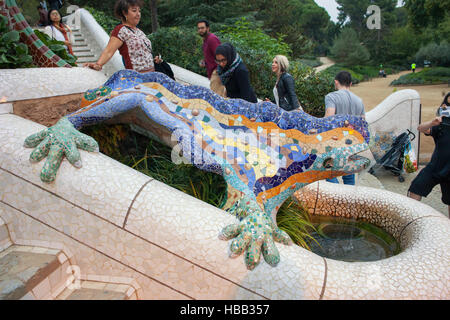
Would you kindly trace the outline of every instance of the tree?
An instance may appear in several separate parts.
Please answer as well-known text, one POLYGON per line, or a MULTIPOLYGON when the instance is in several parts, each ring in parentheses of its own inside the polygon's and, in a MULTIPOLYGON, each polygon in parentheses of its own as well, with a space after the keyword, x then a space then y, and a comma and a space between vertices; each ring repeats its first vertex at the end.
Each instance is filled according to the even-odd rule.
POLYGON ((429 25, 436 27, 439 23, 448 18, 448 9, 450 6, 450 0, 404 0, 405 6, 409 12, 410 22, 413 27, 417 30, 423 29, 429 25))
POLYGON ((327 34, 330 18, 326 10, 320 7, 312 0, 280 0, 276 1, 258 0, 249 0, 249 10, 259 10, 255 18, 264 22, 263 26, 266 32, 275 37, 284 37, 284 39, 292 48, 294 57, 298 57, 306 53, 312 53, 315 45, 327 43, 327 34))
POLYGON ((157 31, 159 26, 158 23, 157 4, 157 0, 149 0, 150 4, 151 15, 152 27, 152 33, 157 31))
POLYGON ((356 1, 352 0, 336 0, 338 7, 339 14, 338 17, 338 21, 341 26, 348 24, 351 27, 358 32, 364 31, 362 30, 366 28, 365 22, 367 9, 371 3, 370 0, 360 0, 356 1))
POLYGON ((370 55, 368 51, 359 41, 358 36, 355 30, 347 26, 336 39, 332 48, 331 49, 331 54, 337 62, 341 62, 347 66, 360 65, 366 63, 370 59, 370 55))

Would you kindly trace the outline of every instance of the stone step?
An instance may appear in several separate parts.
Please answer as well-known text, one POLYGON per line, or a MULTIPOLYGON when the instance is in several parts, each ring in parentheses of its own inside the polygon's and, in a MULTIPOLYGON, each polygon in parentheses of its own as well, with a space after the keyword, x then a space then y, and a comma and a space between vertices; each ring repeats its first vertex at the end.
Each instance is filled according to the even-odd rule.
POLYGON ((85 57, 92 57, 90 58, 95 59, 95 54, 93 52, 89 51, 74 51, 76 57, 77 56, 78 58, 85 57))
POLYGON ((75 38, 74 40, 74 44, 77 45, 86 45, 87 47, 88 43, 85 40, 84 38, 75 38))
POLYGON ((76 52, 92 52, 92 51, 89 46, 80 47, 82 46, 78 47, 73 47, 73 51, 76 52))
POLYGON ((78 289, 71 289, 67 288, 55 299, 60 300, 137 300, 137 296, 134 288, 127 284, 118 284, 101 282, 93 281, 81 281, 80 285, 78 289))
POLYGON ((12 245, 7 249, 0 253, 0 300, 15 300, 19 299, 32 300, 53 299, 61 293, 65 289, 67 280, 71 276, 67 272, 70 263, 66 255, 60 249, 51 249, 39 247, 28 246, 12 245))
POLYGON ((73 43, 72 46, 74 48, 89 48, 89 45, 86 43, 81 43, 77 42, 79 43, 73 43))
POLYGON ((78 58, 77 63, 84 63, 91 62, 95 62, 98 60, 94 57, 96 56, 89 56, 85 57, 80 57, 78 58))

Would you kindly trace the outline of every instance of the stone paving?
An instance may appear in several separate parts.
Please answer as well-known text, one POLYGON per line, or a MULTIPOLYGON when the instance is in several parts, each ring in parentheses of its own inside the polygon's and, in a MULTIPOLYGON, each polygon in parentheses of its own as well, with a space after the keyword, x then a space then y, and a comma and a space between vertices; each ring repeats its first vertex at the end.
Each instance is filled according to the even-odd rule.
MULTIPOLYGON (((413 180, 424 166, 420 166, 417 172, 410 174, 404 174, 405 182, 399 182, 398 177, 394 176, 391 172, 381 169, 376 172, 376 177, 367 172, 359 173, 357 184, 374 188, 383 189, 406 196, 410 185, 413 180)), ((443 203, 441 199, 441 191, 440 186, 436 186, 429 195, 428 197, 422 198, 422 202, 430 206, 448 217, 449 215, 448 210, 448 206, 443 203)))
POLYGON ((32 253, 28 252, 20 252, 14 251, 0 258, 0 300, 20 299, 38 283, 41 273, 49 273, 50 269, 54 269, 57 265, 52 262, 58 261, 54 255, 32 253))

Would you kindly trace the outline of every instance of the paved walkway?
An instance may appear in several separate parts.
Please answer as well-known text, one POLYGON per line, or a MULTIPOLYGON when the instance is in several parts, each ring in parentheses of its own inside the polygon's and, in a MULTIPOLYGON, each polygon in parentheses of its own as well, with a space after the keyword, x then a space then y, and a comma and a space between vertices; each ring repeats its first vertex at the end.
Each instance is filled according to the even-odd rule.
MULTIPOLYGON (((412 181, 417 175, 418 173, 424 166, 420 166, 417 172, 410 174, 404 174, 405 182, 399 182, 397 177, 387 170, 381 169, 376 172, 376 177, 366 172, 359 174, 357 184, 374 188, 383 189, 406 196, 410 185, 412 181)), ((448 206, 441 202, 441 191, 440 186, 436 186, 427 198, 422 198, 422 202, 430 206, 439 212, 443 213, 444 215, 448 217, 448 206)))
POLYGON ((315 68, 315 69, 317 73, 322 71, 334 65, 336 63, 327 57, 320 57, 319 59, 323 64, 320 66, 315 68))

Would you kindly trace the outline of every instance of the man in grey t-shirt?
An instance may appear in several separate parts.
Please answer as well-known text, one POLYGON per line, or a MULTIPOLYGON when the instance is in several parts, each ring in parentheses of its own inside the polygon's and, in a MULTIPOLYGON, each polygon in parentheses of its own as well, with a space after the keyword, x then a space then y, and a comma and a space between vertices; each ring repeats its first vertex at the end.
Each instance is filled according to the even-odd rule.
MULTIPOLYGON (((363 103, 361 99, 350 91, 350 88, 352 84, 351 74, 346 71, 341 71, 336 76, 334 81, 335 83, 335 87, 337 91, 327 94, 325 98, 325 117, 331 116, 337 114, 345 114, 365 117, 365 112, 363 103)), ((355 185, 355 175, 353 174, 342 177, 344 184, 355 185)), ((332 179, 327 179, 328 182, 338 183, 337 177, 332 179)))
POLYGON ((362 100, 356 95, 350 91, 350 87, 352 83, 351 76, 349 72, 345 71, 341 71, 335 78, 335 88, 338 90, 325 95, 325 117, 331 116, 337 114, 346 114, 360 116, 365 116, 364 106, 362 100))

